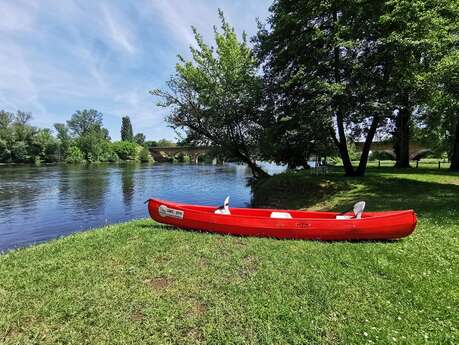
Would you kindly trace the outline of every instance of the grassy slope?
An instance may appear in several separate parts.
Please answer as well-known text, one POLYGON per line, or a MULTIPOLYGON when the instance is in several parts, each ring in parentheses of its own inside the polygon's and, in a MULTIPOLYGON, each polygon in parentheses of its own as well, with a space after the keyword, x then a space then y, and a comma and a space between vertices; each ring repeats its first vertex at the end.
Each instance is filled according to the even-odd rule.
POLYGON ((356 199, 366 199, 370 210, 413 207, 418 213, 419 222, 416 232, 410 237, 397 242, 327 243, 232 237, 170 230, 145 220, 107 227, 9 253, 0 257, 0 343, 10 344, 47 343, 108 343, 112 344, 223 343, 291 344, 316 343, 347 344, 369 343, 380 344, 457 343, 459 330, 457 313, 459 280, 457 269, 459 254, 459 176, 440 170, 413 170, 395 175, 391 169, 370 169, 368 178, 347 180, 333 173, 326 177, 312 177, 305 173, 296 173, 275 177, 259 187, 259 198, 272 205, 281 203, 283 207, 305 207, 344 209, 356 199))

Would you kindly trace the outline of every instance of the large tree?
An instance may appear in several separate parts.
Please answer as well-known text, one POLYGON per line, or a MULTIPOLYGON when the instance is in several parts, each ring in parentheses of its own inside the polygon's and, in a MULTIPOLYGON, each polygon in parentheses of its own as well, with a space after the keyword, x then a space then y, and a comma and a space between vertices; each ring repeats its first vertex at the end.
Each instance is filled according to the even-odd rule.
POLYGON ((243 34, 242 41, 238 40, 235 30, 226 21, 220 10, 221 32, 214 28, 215 44, 214 48, 205 43, 202 37, 193 29, 197 47, 191 47, 191 61, 180 56, 176 68, 176 72, 167 83, 168 88, 164 90, 155 90, 151 93, 161 99, 159 105, 171 109, 167 121, 176 129, 183 130, 197 141, 208 144, 216 148, 221 156, 239 160, 247 164, 255 177, 266 176, 265 172, 257 165, 259 136, 262 128, 259 123, 261 96, 261 81, 257 74, 257 66, 256 61, 246 41, 246 35, 243 34))
POLYGON ((453 2, 438 0, 385 0, 384 5, 384 13, 379 19, 380 35, 379 40, 384 48, 382 58, 392 61, 392 66, 388 81, 389 98, 393 114, 392 118, 394 126, 394 147, 396 155, 396 167, 404 168, 409 167, 410 152, 409 147, 413 122, 413 114, 418 113, 420 105, 426 97, 426 89, 423 84, 423 78, 431 73, 448 48, 449 44, 449 29, 451 22, 450 14, 454 6, 453 2))
POLYGON ((98 129, 102 127, 103 114, 94 109, 85 109, 83 110, 78 110, 72 115, 71 119, 67 121, 67 125, 75 136, 81 136, 95 129, 98 129))
MULTIPOLYGON (((440 61, 432 74, 428 75, 427 84, 430 92, 424 112, 424 122, 426 131, 430 134, 435 136, 434 140, 447 152, 451 162, 450 170, 459 171, 459 48, 453 50, 440 61)), ((457 37, 454 43, 458 44, 457 37)))
POLYGON ((294 123, 309 125, 310 132, 297 130, 298 135, 306 134, 314 139, 314 133, 327 127, 342 159, 346 175, 360 175, 364 173, 372 141, 379 127, 388 119, 393 119, 395 126, 395 146, 397 154, 397 167, 409 167, 409 134, 411 115, 424 95, 419 79, 441 56, 444 33, 443 27, 447 21, 444 14, 449 2, 438 0, 334 1, 308 0, 301 1, 279 0, 272 5, 267 29, 261 27, 257 36, 257 51, 263 65, 268 85, 273 85, 274 113, 286 118, 297 118, 294 123), (354 168, 349 156, 348 144, 351 140, 364 142, 358 168, 354 168))
POLYGON ((129 116, 124 116, 123 118, 122 116, 121 136, 121 140, 124 141, 134 141, 134 137, 132 125, 130 120, 129 116))
POLYGON ((271 15, 268 20, 268 29, 261 26, 256 39, 258 56, 264 69, 269 99, 275 119, 274 127, 285 126, 287 134, 294 136, 287 145, 307 148, 318 151, 326 147, 328 141, 332 140, 342 158, 345 174, 351 176, 364 174, 372 140, 386 110, 386 86, 389 73, 392 67, 391 62, 380 58, 381 48, 378 42, 378 28, 377 23, 385 6, 378 1, 363 3, 359 1, 334 1, 326 2, 318 0, 299 1, 277 0, 270 9, 271 15), (348 146, 350 139, 364 139, 364 145, 359 165, 355 170, 350 159, 348 146), (291 125, 284 126, 283 122, 293 121, 291 125), (356 137, 350 137, 354 133, 358 133, 356 137), (321 147, 314 148, 319 142, 321 147))
POLYGON ((76 111, 72 116, 71 119, 66 122, 71 131, 75 139, 76 144, 83 154, 86 161, 91 162, 105 160, 105 156, 109 151, 109 143, 110 139, 107 128, 102 128, 103 114, 93 109, 87 110, 76 111))

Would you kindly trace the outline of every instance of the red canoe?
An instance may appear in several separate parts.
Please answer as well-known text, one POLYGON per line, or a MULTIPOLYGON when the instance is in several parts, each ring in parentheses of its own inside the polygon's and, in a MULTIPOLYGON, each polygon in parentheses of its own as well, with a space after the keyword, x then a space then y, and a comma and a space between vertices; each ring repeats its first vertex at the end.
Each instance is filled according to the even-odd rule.
POLYGON ((151 218, 160 223, 172 225, 179 228, 234 235, 266 237, 285 239, 331 240, 379 240, 398 239, 409 235, 414 231, 416 224, 416 213, 412 210, 377 212, 361 212, 358 220, 352 212, 343 215, 339 213, 327 212, 240 208, 230 208, 230 214, 216 214, 217 207, 190 205, 155 199, 148 199, 148 208, 151 218))

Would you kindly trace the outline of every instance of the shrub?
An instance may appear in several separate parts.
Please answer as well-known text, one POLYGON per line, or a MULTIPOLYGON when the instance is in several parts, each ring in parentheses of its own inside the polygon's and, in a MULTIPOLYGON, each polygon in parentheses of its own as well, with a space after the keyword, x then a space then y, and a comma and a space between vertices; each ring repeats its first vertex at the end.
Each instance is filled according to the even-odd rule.
POLYGON ((11 155, 13 160, 17 162, 25 162, 29 161, 30 157, 28 154, 28 147, 26 143, 22 141, 18 141, 13 144, 11 151, 11 155))
POLYGON ((82 152, 78 147, 74 146, 70 146, 68 150, 66 155, 65 160, 68 163, 79 163, 84 162, 84 157, 82 152))
POLYGON ((138 147, 140 146, 135 143, 127 141, 121 141, 117 142, 114 142, 112 145, 113 150, 121 160, 133 160, 137 159, 138 155, 138 147))
POLYGON ((148 162, 152 161, 152 158, 148 149, 149 148, 144 147, 140 152, 139 154, 139 158, 141 162, 148 162))

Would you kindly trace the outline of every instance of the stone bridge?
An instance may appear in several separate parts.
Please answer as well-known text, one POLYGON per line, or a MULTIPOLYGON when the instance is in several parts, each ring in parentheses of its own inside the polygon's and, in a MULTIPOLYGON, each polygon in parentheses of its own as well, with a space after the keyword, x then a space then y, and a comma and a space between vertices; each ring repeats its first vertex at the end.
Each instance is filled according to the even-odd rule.
MULTIPOLYGON (((396 157, 393 146, 391 142, 386 143, 384 142, 373 142, 371 146, 370 152, 376 152, 385 153, 395 159, 396 157)), ((432 152, 432 150, 416 143, 410 143, 410 160, 418 160, 424 157, 428 154, 432 152)), ((364 143, 362 142, 355 143, 358 150, 361 151, 363 147, 364 143)))
POLYGON ((189 156, 192 162, 198 163, 199 158, 207 154, 211 150, 207 147, 203 147, 181 146, 175 146, 171 147, 151 147, 150 152, 155 161, 162 162, 166 161, 170 161, 177 157, 179 154, 189 156))

